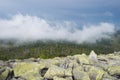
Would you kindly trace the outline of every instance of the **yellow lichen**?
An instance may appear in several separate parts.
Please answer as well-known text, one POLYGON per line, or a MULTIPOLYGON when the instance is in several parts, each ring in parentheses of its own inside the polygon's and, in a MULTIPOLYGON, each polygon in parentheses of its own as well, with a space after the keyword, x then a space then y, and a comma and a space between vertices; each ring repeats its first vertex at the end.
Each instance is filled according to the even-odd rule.
POLYGON ((15 67, 13 69, 16 77, 17 76, 21 76, 29 80, 40 80, 41 77, 39 73, 40 70, 46 66, 44 65, 43 65, 33 62, 30 63, 26 62, 19 62, 21 63, 16 63, 15 67))
POLYGON ((120 66, 111 66, 113 67, 109 67, 108 70, 109 74, 112 75, 116 74, 120 74, 120 66))

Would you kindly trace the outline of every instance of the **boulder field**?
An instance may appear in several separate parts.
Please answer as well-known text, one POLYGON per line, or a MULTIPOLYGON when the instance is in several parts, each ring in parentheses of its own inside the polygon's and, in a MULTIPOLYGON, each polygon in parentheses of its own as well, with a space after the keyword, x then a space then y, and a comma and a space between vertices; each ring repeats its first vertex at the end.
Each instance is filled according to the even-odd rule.
POLYGON ((32 58, 21 60, 17 59, 5 61, 0 60, 0 80, 120 80, 120 52, 113 53, 104 55, 103 54, 99 55, 98 55, 93 51, 91 51, 89 55, 83 54, 80 55, 80 54, 72 56, 62 57, 56 57, 52 59, 44 59, 36 58, 38 59, 32 58))

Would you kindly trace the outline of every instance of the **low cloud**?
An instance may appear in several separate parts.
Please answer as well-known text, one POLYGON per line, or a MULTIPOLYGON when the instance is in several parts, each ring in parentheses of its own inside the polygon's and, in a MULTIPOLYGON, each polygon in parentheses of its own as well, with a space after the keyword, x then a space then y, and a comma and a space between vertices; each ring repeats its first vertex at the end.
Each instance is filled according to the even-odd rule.
POLYGON ((103 38, 110 38, 110 35, 114 33, 115 32, 115 28, 114 24, 108 23, 100 23, 96 25, 85 25, 80 29, 74 26, 78 25, 73 22, 67 21, 62 22, 64 23, 57 23, 51 22, 41 18, 35 16, 31 16, 27 15, 18 14, 14 16, 13 16, 9 19, 0 19, 0 39, 14 39, 26 41, 27 40, 45 40, 43 39, 52 40, 61 40, 74 41, 78 43, 89 42, 95 43, 97 40, 101 40, 103 38))

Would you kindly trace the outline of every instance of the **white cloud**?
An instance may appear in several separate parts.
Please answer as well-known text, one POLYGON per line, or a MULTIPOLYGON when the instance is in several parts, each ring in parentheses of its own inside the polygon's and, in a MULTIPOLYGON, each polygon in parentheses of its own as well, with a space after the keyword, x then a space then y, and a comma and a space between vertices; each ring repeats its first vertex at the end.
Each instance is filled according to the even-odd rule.
POLYGON ((52 24, 52 21, 51 23, 46 20, 40 18, 35 16, 23 15, 19 14, 14 16, 10 19, 0 19, 0 39, 11 39, 26 40, 40 40, 44 39, 55 40, 61 40, 74 41, 78 43, 87 42, 96 42, 96 40, 101 40, 103 38, 110 38, 110 34, 114 33, 114 28, 115 28, 114 24, 108 23, 101 23, 98 25, 87 25, 83 26, 83 29, 79 29, 73 26, 77 26, 76 25, 74 22, 66 21, 63 23, 58 23, 52 24))

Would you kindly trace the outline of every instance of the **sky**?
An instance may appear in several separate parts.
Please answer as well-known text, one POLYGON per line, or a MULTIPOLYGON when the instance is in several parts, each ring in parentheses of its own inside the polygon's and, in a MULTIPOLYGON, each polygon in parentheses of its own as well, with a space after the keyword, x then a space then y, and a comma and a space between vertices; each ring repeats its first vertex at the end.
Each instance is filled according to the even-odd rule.
POLYGON ((46 19, 53 20, 72 20, 78 22, 82 24, 87 23, 93 23, 106 22, 119 23, 120 21, 120 0, 0 0, 0 17, 9 17, 10 15, 14 15, 18 13, 27 14, 35 16, 42 17, 46 19))
POLYGON ((0 0, 0 37, 1 39, 12 38, 18 38, 18 36, 19 34, 21 39, 30 39, 31 36, 29 35, 32 35, 32 39, 67 39, 70 41, 75 41, 79 43, 81 43, 85 41, 89 42, 88 38, 89 40, 90 38, 90 42, 94 42, 103 38, 107 38, 111 37, 108 35, 115 32, 115 28, 119 28, 120 26, 120 0, 0 0), (28 30, 28 33, 24 32, 28 30), (76 36, 81 36, 77 38, 76 36), (96 37, 96 36, 100 36, 101 37, 96 37))

